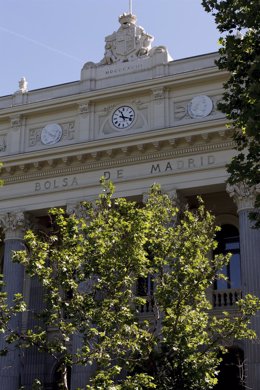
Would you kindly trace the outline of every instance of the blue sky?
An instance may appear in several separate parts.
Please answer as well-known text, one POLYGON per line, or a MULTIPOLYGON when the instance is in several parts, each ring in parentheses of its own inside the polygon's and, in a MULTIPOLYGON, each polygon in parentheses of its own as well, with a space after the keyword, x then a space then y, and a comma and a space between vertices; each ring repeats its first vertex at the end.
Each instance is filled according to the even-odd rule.
MULTIPOLYGON (((18 81, 23 76, 27 78, 29 90, 77 80, 80 78, 80 71, 85 62, 90 61, 97 62, 102 59, 104 51, 104 38, 119 28, 118 16, 124 12, 128 11, 129 0, 0 0, 0 42, 1 50, 0 73, 0 96, 11 94, 18 89, 18 81)), ((174 59, 177 59, 217 51, 219 34, 211 16, 205 13, 200 0, 133 0, 133 13, 138 17, 138 22, 147 32, 155 37, 153 45, 165 45, 174 59)))

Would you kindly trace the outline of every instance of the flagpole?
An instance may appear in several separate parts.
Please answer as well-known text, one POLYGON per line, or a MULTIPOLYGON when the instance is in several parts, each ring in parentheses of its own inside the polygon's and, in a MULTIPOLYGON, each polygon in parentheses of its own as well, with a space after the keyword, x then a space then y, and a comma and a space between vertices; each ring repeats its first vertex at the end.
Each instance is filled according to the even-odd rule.
POLYGON ((132 0, 129 0, 129 13, 132 14, 132 0))

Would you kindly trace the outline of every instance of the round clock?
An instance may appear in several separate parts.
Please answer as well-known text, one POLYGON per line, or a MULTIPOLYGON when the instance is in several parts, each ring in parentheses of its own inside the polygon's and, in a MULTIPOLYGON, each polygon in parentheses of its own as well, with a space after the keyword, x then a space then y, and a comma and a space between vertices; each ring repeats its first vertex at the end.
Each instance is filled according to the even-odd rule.
POLYGON ((211 99, 208 96, 204 95, 200 95, 193 98, 188 105, 188 112, 191 118, 202 118, 208 116, 211 112, 213 108, 213 104, 211 99))
POLYGON ((56 143, 59 142, 62 136, 62 129, 60 125, 55 123, 53 124, 46 125, 42 130, 41 133, 41 142, 46 145, 51 145, 56 143))
POLYGON ((115 128, 120 129, 125 129, 131 126, 134 121, 135 117, 135 111, 129 106, 122 106, 118 108, 117 108, 112 115, 112 123, 115 128))

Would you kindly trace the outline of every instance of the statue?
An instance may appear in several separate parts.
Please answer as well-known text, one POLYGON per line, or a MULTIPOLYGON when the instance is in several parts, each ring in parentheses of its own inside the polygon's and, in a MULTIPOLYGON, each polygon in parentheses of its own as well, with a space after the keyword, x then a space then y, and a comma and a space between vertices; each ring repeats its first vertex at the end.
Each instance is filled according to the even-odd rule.
POLYGON ((24 93, 28 92, 28 83, 25 78, 26 77, 22 77, 20 81, 19 82, 19 91, 18 89, 17 93, 24 93))

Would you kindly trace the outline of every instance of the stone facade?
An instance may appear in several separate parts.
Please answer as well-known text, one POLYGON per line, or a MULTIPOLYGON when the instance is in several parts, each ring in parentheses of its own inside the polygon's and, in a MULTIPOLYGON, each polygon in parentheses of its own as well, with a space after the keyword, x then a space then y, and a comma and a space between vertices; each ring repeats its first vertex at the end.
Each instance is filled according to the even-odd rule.
MULTIPOLYGON (((184 198, 192 207, 196 195, 202 195, 207 205, 216 215, 219 223, 236 225, 240 231, 242 282, 242 292, 252 292, 260 296, 259 281, 259 265, 260 241, 259 232, 252 229, 248 219, 248 211, 252 208, 255 189, 247 190, 239 187, 226 189, 227 172, 225 166, 234 154, 231 134, 225 125, 226 119, 217 109, 217 104, 222 95, 222 85, 227 76, 224 72, 220 73, 215 65, 216 53, 173 61, 164 46, 151 48, 152 37, 136 24, 136 18, 130 14, 119 17, 120 28, 105 39, 105 56, 98 64, 88 62, 83 66, 80 81, 29 92, 25 78, 20 81, 19 90, 10 96, 0 97, 0 159, 3 163, 1 174, 4 184, 0 192, 0 224, 5 242, 3 268, 6 279, 13 292, 24 291, 33 306, 41 303, 41 291, 35 280, 29 285, 25 283, 22 268, 11 262, 11 252, 23 246, 22 238, 30 219, 44 217, 48 209, 57 206, 75 210, 79 201, 86 199, 94 199, 100 191, 99 180, 102 175, 116 183, 116 196, 134 197, 141 200, 149 187, 155 182, 160 183, 163 189, 175 197, 184 198), (234 203, 228 193, 235 199, 234 203)), ((42 359, 33 352, 24 363, 25 368, 21 376, 21 357, 15 352, 7 358, 0 360, 0 389, 17 390, 20 382, 30 389, 32 378, 36 375, 44 378, 46 389, 52 389, 53 362, 42 359)), ((258 345, 247 343, 244 347, 248 370, 247 383, 253 390, 260 389, 260 349, 258 345)), ((84 384, 84 373, 79 370, 72 372, 72 390, 84 384)), ((26 326, 27 318, 16 318, 16 326, 26 326)), ((254 325, 260 333, 260 317, 254 320, 254 325)))

